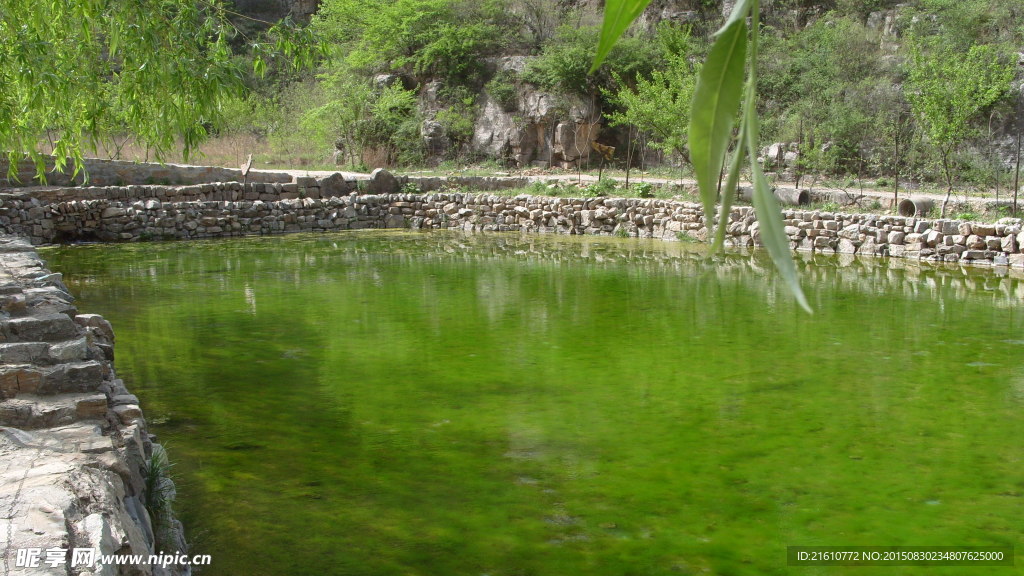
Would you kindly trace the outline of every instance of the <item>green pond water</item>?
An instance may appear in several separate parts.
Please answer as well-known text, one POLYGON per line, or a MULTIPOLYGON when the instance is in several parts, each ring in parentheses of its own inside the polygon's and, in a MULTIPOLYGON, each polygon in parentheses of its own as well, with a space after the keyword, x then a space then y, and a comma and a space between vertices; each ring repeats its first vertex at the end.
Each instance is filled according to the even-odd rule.
POLYGON ((1018 574, 1020 567, 927 568, 786 566, 787 545, 967 546, 1018 545, 1024 535, 1024 282, 990 270, 966 274, 957 269, 903 268, 900 262, 800 257, 801 275, 816 314, 800 312, 762 254, 707 257, 702 246, 603 238, 415 233, 405 231, 241 239, 229 241, 65 247, 42 251, 51 268, 62 272, 82 311, 102 314, 115 325, 118 374, 141 399, 153 431, 169 449, 179 490, 178 511, 197 552, 213 555, 202 575, 505 575, 1018 574))

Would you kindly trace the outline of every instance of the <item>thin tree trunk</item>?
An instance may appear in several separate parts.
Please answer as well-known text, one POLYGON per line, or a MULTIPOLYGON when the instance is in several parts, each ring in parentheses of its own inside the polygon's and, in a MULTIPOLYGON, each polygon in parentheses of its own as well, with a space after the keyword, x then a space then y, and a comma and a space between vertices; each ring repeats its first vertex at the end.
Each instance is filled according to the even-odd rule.
POLYGON ((1024 112, 1024 107, 1021 106, 1024 101, 1024 95, 1018 94, 1018 101, 1017 128, 1017 144, 1015 164, 1013 200, 1013 214, 1015 218, 1017 214, 1017 210, 1021 156, 1021 130, 1022 112, 1024 112))
POLYGON ((898 206, 899 202, 898 198, 900 169, 900 112, 898 112, 894 124, 894 152, 893 157, 894 187, 894 194, 891 208, 895 210, 898 206))
POLYGON ((632 127, 627 127, 627 152, 626 165, 625 182, 625 186, 628 191, 629 185, 630 171, 632 156, 632 147, 633 143, 632 136, 632 127))
POLYGON ((946 195, 941 205, 940 218, 944 218, 946 213, 947 206, 950 199, 953 187, 951 171, 949 163, 949 152, 943 152, 942 156, 944 172, 946 177, 947 187, 946 195))

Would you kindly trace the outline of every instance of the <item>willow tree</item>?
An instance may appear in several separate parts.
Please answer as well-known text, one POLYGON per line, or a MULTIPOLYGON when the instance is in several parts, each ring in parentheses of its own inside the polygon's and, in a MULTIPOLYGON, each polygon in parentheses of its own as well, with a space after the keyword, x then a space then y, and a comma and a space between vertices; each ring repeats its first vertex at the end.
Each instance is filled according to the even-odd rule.
MULTIPOLYGON (((219 0, 136 0, 129 2, 118 0, 4 0, 0 10, 0 152, 7 155, 13 176, 17 160, 27 157, 35 162, 39 178, 43 176, 46 161, 39 144, 49 141, 57 170, 64 170, 70 160, 76 172, 82 167, 83 151, 93 146, 112 129, 133 134, 159 157, 179 146, 186 158, 206 135, 206 127, 218 118, 222 104, 244 89, 242 64, 233 56, 228 42, 236 31, 227 20, 227 12, 219 0)), ((296 44, 282 35, 277 47, 300 59, 308 59, 311 44, 296 44)))

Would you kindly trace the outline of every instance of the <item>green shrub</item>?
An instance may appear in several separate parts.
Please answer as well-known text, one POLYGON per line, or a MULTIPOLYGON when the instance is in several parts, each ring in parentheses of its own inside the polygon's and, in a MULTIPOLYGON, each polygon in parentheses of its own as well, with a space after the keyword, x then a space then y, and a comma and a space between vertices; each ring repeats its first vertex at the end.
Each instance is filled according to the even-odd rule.
POLYGON ((661 53, 658 45, 646 38, 636 37, 621 38, 596 73, 591 75, 590 70, 599 34, 598 28, 562 26, 555 37, 546 43, 541 54, 528 62, 522 76, 524 80, 547 90, 582 96, 588 96, 600 93, 601 89, 609 90, 614 86, 613 77, 635 78, 639 75, 646 76, 661 62, 661 53))
POLYGON ((492 97, 502 110, 506 112, 514 112, 518 106, 518 87, 519 77, 517 73, 510 70, 498 72, 486 85, 485 90, 492 97))
POLYGON ((641 198, 651 198, 655 197, 653 184, 646 182, 632 183, 630 186, 631 191, 641 198))

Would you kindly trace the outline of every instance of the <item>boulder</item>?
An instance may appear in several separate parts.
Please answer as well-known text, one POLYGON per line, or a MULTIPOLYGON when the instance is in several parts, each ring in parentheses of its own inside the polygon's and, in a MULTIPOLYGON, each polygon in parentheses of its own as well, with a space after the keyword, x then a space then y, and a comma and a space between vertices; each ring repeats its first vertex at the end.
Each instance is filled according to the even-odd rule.
POLYGON ((399 181, 395 176, 385 169, 381 168, 377 168, 371 172, 367 189, 367 194, 389 194, 398 193, 400 186, 399 181))

